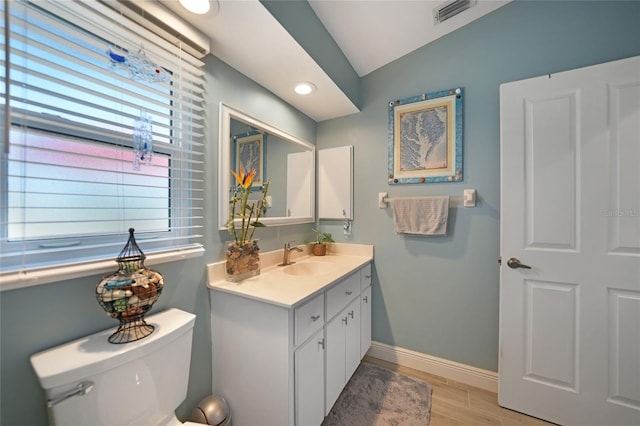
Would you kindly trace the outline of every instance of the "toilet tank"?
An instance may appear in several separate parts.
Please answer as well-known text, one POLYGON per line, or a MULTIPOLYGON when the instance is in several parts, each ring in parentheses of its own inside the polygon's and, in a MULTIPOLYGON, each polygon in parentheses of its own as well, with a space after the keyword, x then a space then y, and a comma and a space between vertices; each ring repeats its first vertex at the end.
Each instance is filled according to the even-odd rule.
POLYGON ((175 417, 174 410, 186 399, 195 315, 176 309, 170 309, 146 318, 146 322, 155 326, 154 332, 149 336, 140 340, 124 344, 111 344, 107 340, 115 329, 106 330, 33 355, 31 362, 49 401, 71 394, 86 382, 93 385, 87 394, 72 396, 48 408, 50 423, 57 425, 153 425, 163 424, 175 417))

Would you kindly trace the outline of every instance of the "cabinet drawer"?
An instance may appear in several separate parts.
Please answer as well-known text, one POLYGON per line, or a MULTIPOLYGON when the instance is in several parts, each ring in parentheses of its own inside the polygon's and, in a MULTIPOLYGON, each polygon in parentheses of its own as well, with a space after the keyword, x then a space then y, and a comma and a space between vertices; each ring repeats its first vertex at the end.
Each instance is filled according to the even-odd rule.
POLYGON ((296 309, 295 307, 294 319, 295 345, 302 343, 316 331, 323 327, 324 321, 324 294, 320 294, 296 309))
POLYGON ((369 263, 360 270, 361 278, 361 291, 364 291, 367 287, 371 285, 371 264, 369 263))
POLYGON ((327 291, 327 319, 330 319, 347 305, 349 301, 350 301, 360 293, 360 271, 355 272, 327 291))

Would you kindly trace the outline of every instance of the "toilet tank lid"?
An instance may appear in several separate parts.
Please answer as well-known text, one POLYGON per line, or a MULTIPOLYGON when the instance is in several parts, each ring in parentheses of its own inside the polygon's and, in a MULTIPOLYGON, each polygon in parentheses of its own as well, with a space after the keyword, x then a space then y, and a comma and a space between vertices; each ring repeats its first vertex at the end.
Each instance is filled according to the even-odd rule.
POLYGON ((124 344, 110 344, 107 339, 117 328, 112 328, 32 355, 30 361, 44 390, 66 384, 73 383, 104 371, 112 369, 133 359, 139 358, 168 344, 193 328, 196 315, 173 308, 145 318, 147 323, 155 326, 154 333, 140 340, 124 344))

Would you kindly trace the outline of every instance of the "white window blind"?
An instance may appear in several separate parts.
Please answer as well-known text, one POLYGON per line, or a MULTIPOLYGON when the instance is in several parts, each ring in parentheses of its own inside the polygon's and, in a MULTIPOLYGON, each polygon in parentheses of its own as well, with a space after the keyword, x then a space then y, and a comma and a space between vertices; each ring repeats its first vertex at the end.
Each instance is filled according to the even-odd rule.
POLYGON ((3 151, 1 163, 0 256, 1 278, 5 283, 36 280, 46 271, 113 260, 127 241, 129 228, 133 227, 139 245, 147 255, 167 256, 170 252, 201 253, 203 195, 204 80, 201 61, 187 53, 181 47, 128 18, 115 2, 107 4, 95 1, 34 1, 13 0, 1 2, 2 18, 2 78, 0 106, 3 117, 3 151))

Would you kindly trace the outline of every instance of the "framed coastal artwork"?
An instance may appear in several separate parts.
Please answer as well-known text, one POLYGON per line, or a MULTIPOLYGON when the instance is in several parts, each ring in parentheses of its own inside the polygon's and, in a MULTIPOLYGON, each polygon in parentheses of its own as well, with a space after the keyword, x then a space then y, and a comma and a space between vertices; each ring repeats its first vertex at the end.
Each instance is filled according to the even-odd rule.
POLYGON ((388 184, 451 182, 462 182, 462 136, 463 92, 461 88, 455 88, 388 102, 388 184))
POLYGON ((266 171, 264 165, 265 135, 262 133, 257 133, 253 134, 240 136, 234 136, 235 164, 234 170, 239 171, 241 167, 245 173, 255 168, 256 172, 253 182, 252 188, 261 188, 265 180, 265 175, 266 171))

